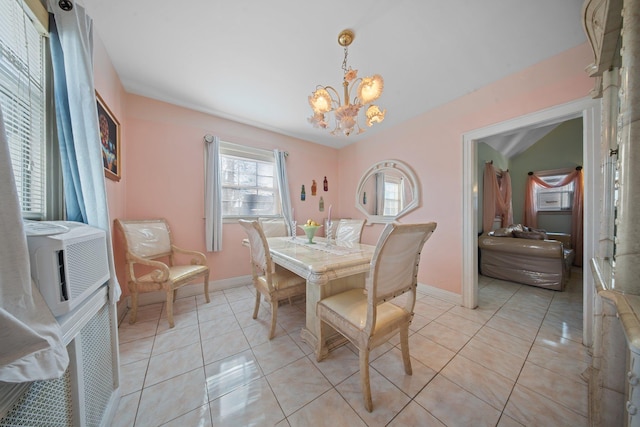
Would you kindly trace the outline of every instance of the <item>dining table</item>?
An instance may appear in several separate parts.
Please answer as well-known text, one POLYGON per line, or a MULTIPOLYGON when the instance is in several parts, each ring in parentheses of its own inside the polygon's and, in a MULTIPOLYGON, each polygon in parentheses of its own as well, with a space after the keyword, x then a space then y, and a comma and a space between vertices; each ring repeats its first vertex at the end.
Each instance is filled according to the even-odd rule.
POLYGON ((317 352, 319 357, 323 358, 333 349, 346 343, 346 339, 327 324, 318 325, 316 314, 316 304, 322 299, 344 291, 356 288, 364 289, 366 276, 370 268, 370 263, 375 250, 375 246, 359 243, 343 243, 316 236, 311 244, 306 237, 271 237, 267 238, 269 249, 273 262, 280 266, 285 268, 306 279, 306 323, 301 332, 301 338, 317 352), (318 349, 318 327, 323 327, 323 336, 326 337, 325 345, 318 349))

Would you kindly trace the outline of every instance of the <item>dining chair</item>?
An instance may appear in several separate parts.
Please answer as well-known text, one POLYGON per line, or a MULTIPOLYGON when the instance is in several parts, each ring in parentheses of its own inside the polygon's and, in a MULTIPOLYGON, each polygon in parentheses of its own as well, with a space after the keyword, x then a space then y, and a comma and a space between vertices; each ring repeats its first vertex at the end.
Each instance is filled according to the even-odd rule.
POLYGON ((258 218, 258 221, 262 228, 266 237, 284 237, 289 235, 288 228, 284 219, 285 218, 258 218))
POLYGON ((205 255, 201 252, 179 248, 173 244, 172 236, 169 225, 164 218, 141 220, 126 220, 118 219, 114 221, 117 229, 121 232, 124 238, 126 262, 128 269, 128 287, 131 294, 131 311, 129 323, 134 324, 137 316, 138 302, 138 294, 142 292, 162 291, 166 292, 166 301, 167 317, 170 328, 174 328, 173 308, 178 288, 190 283, 199 278, 203 278, 204 284, 204 292, 206 303, 210 302, 209 291, 209 271, 205 255), (191 257, 188 263, 178 261, 185 257, 191 257))
POLYGON ((256 296, 253 319, 257 318, 262 294, 271 307, 271 323, 269 335, 269 339, 272 339, 275 333, 279 301, 306 294, 306 279, 276 264, 272 260, 267 239, 263 230, 257 220, 240 220, 239 222, 247 234, 249 243, 253 282, 256 289, 256 296))
POLYGON ((361 239, 362 231, 366 221, 365 219, 339 219, 335 232, 335 239, 336 243, 360 243, 361 239))
POLYGON ((316 307, 318 340, 316 350, 316 358, 319 363, 324 356, 325 337, 323 333, 322 322, 330 326, 345 337, 358 348, 361 388, 365 409, 371 413, 373 409, 369 377, 369 356, 371 350, 383 344, 399 333, 405 373, 410 376, 412 372, 408 343, 409 330, 415 304, 417 283, 417 276, 421 250, 436 228, 436 222, 418 224, 405 224, 391 223, 386 226, 381 234, 374 252, 365 284, 365 289, 353 289, 320 300, 316 307), (402 299, 394 299, 402 294, 406 294, 402 299))

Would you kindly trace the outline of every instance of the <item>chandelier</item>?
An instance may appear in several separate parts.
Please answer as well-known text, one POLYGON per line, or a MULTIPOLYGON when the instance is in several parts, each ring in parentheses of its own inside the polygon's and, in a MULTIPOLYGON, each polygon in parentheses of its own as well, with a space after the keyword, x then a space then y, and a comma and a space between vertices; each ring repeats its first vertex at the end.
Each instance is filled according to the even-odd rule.
POLYGON ((348 137, 356 129, 358 134, 364 132, 358 122, 358 115, 361 109, 369 104, 365 111, 366 123, 369 127, 384 120, 386 110, 381 111, 377 105, 372 104, 382 93, 384 84, 383 79, 380 75, 376 74, 371 77, 360 78, 356 75, 358 71, 347 66, 348 48, 354 38, 354 32, 350 30, 343 30, 338 37, 338 43, 344 47, 344 57, 342 68, 344 73, 342 86, 344 90, 343 103, 337 90, 330 86, 324 86, 318 85, 308 100, 314 114, 308 120, 314 127, 325 129, 329 127, 326 114, 333 113, 336 127, 330 133, 335 136, 339 131, 348 137), (352 89, 357 86, 357 96, 351 101, 352 89))

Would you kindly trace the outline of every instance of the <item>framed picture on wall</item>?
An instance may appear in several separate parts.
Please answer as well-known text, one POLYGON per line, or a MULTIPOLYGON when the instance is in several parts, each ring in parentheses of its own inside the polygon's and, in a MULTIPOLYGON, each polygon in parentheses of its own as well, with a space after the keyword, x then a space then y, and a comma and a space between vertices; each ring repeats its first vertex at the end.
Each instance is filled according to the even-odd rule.
POLYGON ((102 156, 105 176, 112 180, 119 181, 121 177, 120 127, 119 123, 96 90, 97 107, 102 156))

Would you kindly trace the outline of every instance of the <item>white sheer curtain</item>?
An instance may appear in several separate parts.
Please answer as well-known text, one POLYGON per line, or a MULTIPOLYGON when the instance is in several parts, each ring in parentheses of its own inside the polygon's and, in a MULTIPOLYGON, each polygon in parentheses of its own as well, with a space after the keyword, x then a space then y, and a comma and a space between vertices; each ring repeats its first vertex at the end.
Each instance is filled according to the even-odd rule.
POLYGON ((222 251, 222 210, 221 199, 222 191, 221 180, 219 175, 221 167, 220 160, 220 138, 216 136, 208 135, 204 136, 205 148, 205 231, 206 249, 210 252, 222 251))
POLYGON ((112 249, 111 230, 107 200, 93 74, 92 51, 93 46, 92 29, 92 20, 85 12, 84 8, 76 3, 70 11, 61 10, 57 1, 49 0, 49 10, 53 15, 50 41, 54 72, 54 87, 56 106, 56 118, 65 186, 65 201, 68 219, 83 222, 106 231, 110 267, 109 294, 110 302, 115 303, 120 297, 121 291, 115 272, 112 249))
POLYGON ((64 373, 69 361, 67 350, 62 341, 60 328, 36 287, 32 285, 28 250, 17 190, 16 190, 9 149, 6 137, 2 112, 0 107, 0 201, 0 288, 0 382, 13 383, 58 378, 64 373))
POLYGON ((281 206, 284 217, 291 235, 294 235, 295 230, 291 230, 292 212, 292 207, 289 186, 286 167, 286 158, 287 154, 286 152, 275 149, 274 154, 276 169, 276 173, 281 200, 281 206))
POLYGON ((375 174, 375 189, 376 195, 375 202, 376 202, 374 210, 374 215, 385 215, 384 209, 385 201, 385 184, 384 173, 379 172, 375 174))

